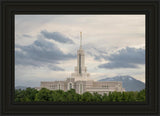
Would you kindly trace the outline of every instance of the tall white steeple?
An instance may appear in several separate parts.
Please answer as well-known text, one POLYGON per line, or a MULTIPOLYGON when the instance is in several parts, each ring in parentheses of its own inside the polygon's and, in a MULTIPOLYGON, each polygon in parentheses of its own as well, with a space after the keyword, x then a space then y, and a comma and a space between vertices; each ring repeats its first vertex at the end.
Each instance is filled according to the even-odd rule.
POLYGON ((82 32, 80 32, 80 47, 78 51, 77 52, 77 66, 75 67, 75 71, 76 72, 72 73, 72 77, 79 78, 86 78, 90 75, 87 73, 87 67, 85 67, 85 54, 83 49, 82 48, 82 32))
POLYGON ((80 32, 80 49, 82 49, 82 32, 80 32))

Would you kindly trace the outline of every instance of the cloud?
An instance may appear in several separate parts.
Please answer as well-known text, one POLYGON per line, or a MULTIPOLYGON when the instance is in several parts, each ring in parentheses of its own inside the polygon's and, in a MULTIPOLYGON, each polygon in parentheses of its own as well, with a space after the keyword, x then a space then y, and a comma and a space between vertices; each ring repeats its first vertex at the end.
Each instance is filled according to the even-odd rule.
MULTIPOLYGON (((133 73, 136 78, 142 77, 145 81, 145 66, 140 64, 138 68, 122 68, 118 68, 115 70, 109 69, 105 70, 101 70, 98 66, 102 64, 109 63, 113 63, 114 61, 109 60, 110 54, 114 54, 114 51, 120 48, 124 48, 128 46, 140 47, 145 45, 145 15, 15 15, 15 35, 20 35, 15 37, 15 44, 20 44, 18 45, 24 46, 33 45, 34 41, 37 39, 36 36, 39 35, 46 41, 50 41, 57 45, 59 50, 64 54, 64 58, 68 53, 76 54, 79 47, 79 32, 82 31, 83 33, 83 41, 82 39, 83 46, 85 53, 85 60, 88 71, 93 77, 93 73, 103 73, 104 75, 113 76, 123 73, 129 75, 133 73), (45 37, 41 32, 43 30, 47 30, 48 33, 60 32, 61 35, 72 40, 75 44, 70 44, 53 40, 55 39, 45 37), (108 53, 102 53, 95 50, 95 49, 91 51, 90 48, 94 48, 93 47, 108 53), (31 38, 23 37, 23 34, 31 35, 31 38), (144 73, 137 76, 137 72, 142 71, 144 73), (88 54, 87 51, 91 52, 91 54, 88 54), (88 44, 93 45, 88 47, 88 44), (84 48, 85 46, 88 48, 84 48)), ((36 56, 40 58, 31 58, 26 55, 28 54, 32 54, 18 47, 17 54, 22 55, 16 62, 19 62, 20 65, 17 65, 18 68, 15 71, 17 75, 16 75, 15 79, 21 79, 24 83, 28 84, 27 79, 28 81, 29 76, 33 82, 33 79, 37 80, 46 80, 50 74, 51 79, 57 79, 63 78, 70 74, 74 69, 75 64, 76 66, 76 57, 73 61, 71 57, 70 60, 54 60, 54 58, 44 58, 44 56, 36 56), (53 71, 59 69, 57 68, 63 68, 65 71, 53 71), (65 74, 66 70, 71 72, 66 74, 65 74), (33 67, 34 64, 37 67, 33 67)), ((133 67, 137 67, 137 65, 129 64, 133 67)), ((120 67, 125 65, 121 63, 119 66, 120 67)))
POLYGON ((32 36, 25 34, 21 35, 24 37, 30 38, 32 36))
POLYGON ((104 64, 99 65, 98 67, 101 68, 108 68, 112 69, 117 68, 137 68, 139 64, 140 65, 146 64, 145 63, 145 50, 141 48, 137 48, 139 49, 135 48, 127 47, 126 48, 119 50, 118 53, 112 54, 110 56, 106 56, 105 59, 105 60, 109 60, 109 62, 104 64))
POLYGON ((105 51, 95 48, 94 46, 91 45, 89 45, 90 44, 86 45, 87 47, 84 48, 87 49, 86 52, 88 54, 94 58, 94 60, 100 61, 105 58, 104 58, 108 53, 105 51), (88 47, 89 46, 89 47, 88 47))
POLYGON ((47 65, 48 67, 49 68, 53 70, 65 70, 55 65, 59 64, 59 62, 65 60, 74 59, 75 57, 74 55, 70 54, 64 54, 58 47, 58 46, 53 43, 50 42, 44 39, 40 39, 40 38, 36 40, 30 45, 25 46, 17 45, 16 46, 15 57, 15 61, 16 65, 30 65, 39 67, 47 65))
POLYGON ((73 44, 74 43, 70 38, 66 37, 59 32, 49 32, 45 30, 41 31, 41 34, 48 39, 51 39, 61 43, 68 43, 73 44))
POLYGON ((64 69, 54 65, 54 66, 52 65, 48 65, 49 68, 55 71, 64 71, 64 69))

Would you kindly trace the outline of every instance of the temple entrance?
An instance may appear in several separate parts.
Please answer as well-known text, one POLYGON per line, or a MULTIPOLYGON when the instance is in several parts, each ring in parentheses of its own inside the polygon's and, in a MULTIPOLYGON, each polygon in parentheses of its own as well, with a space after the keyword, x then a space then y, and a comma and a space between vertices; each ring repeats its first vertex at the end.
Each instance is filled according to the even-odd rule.
POLYGON ((73 83, 71 82, 69 83, 68 84, 68 90, 69 90, 73 89, 73 83))

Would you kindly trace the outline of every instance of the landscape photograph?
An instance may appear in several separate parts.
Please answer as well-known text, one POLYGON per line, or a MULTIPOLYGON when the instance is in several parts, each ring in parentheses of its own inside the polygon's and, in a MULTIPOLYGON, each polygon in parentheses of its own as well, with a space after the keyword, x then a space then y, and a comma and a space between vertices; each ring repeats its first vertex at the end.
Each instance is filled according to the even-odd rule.
POLYGON ((15 102, 46 102, 59 103, 63 102, 68 103, 90 103, 97 102, 95 103, 110 102, 145 102, 146 98, 145 83, 146 83, 145 66, 145 15, 140 14, 128 15, 54 15, 24 15, 15 15, 15 71, 14 86, 15 84, 14 99, 15 102))

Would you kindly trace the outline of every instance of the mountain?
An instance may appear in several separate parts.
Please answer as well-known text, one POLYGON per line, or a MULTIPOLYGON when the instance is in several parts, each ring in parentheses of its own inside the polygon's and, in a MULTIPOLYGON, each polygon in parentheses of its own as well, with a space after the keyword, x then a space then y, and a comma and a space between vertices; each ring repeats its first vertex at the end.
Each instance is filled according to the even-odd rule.
POLYGON ((125 91, 139 91, 145 88, 145 83, 141 82, 142 81, 137 80, 134 78, 130 76, 114 76, 116 77, 106 78, 99 80, 100 81, 122 81, 123 88, 125 88, 125 91))
POLYGON ((16 86, 15 89, 19 89, 24 90, 29 87, 23 86, 16 86))

